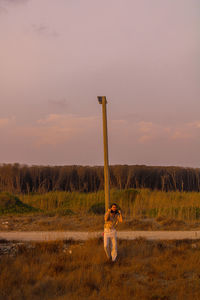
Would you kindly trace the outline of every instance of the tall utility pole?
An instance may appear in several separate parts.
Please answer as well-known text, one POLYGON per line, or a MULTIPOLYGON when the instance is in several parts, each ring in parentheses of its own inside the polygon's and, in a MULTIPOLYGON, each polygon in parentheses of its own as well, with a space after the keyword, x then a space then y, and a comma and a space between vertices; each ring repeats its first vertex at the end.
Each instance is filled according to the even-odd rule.
POLYGON ((105 96, 101 96, 97 97, 100 104, 102 104, 103 123, 103 131, 104 149, 104 175, 105 187, 104 185, 105 191, 105 210, 107 211, 110 205, 110 196, 109 177, 109 167, 108 148, 108 138, 107 119, 107 111, 106 107, 107 101, 105 96))

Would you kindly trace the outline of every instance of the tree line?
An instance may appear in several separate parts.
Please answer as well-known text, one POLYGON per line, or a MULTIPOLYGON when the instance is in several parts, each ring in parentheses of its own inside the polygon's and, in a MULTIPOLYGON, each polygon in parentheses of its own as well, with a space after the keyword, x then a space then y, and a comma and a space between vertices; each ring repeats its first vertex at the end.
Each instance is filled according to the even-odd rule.
MULTIPOLYGON (((31 166, 16 164, 4 164, 0 166, 0 191, 7 191, 15 193, 44 193, 57 190, 66 191, 95 192, 104 188, 104 171, 102 166, 80 166, 76 165, 72 166, 31 166)), ((114 165, 110 167, 110 187, 119 189, 138 188, 149 188, 153 190, 156 189, 164 191, 170 191, 174 190, 185 191, 200 191, 200 169, 177 167, 165 167, 138 165, 114 165)))

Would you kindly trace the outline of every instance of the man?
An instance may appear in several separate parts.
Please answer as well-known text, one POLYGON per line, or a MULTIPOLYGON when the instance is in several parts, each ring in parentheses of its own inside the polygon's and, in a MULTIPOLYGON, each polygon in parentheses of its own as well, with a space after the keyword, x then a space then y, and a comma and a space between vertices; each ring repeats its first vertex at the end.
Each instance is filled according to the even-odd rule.
POLYGON ((118 223, 123 221, 121 211, 117 209, 117 205, 114 203, 113 203, 106 213, 104 219, 105 219, 104 230, 104 249, 109 260, 112 259, 113 263, 116 259, 117 255, 117 240, 116 227, 118 223))

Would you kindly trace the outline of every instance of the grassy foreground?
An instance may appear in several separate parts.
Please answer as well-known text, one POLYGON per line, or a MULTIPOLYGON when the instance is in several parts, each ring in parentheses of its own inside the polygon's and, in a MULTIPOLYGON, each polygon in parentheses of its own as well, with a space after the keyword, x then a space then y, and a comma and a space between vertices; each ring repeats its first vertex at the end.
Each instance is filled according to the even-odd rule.
POLYGON ((16 255, 14 256, 5 255, 0 257, 0 268, 1 272, 0 281, 0 299, 4 300, 19 299, 31 299, 35 300, 40 299, 56 299, 60 300, 69 299, 75 300, 80 299, 98 300, 127 299, 167 300, 180 299, 200 299, 200 241, 176 241, 170 242, 163 241, 155 242, 142 239, 138 239, 134 241, 118 241, 118 260, 113 264, 107 262, 103 248, 103 243, 102 239, 96 239, 81 243, 73 243, 69 241, 64 242, 38 243, 20 246, 16 255))

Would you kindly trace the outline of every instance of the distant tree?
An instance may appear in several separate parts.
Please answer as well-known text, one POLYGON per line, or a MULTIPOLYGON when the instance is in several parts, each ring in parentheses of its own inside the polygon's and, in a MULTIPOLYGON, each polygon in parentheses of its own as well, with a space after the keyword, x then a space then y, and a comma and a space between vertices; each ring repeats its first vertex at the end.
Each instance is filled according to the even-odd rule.
MULTIPOLYGON (((0 191, 5 191, 15 193, 46 193, 46 192, 59 190, 66 191, 95 192, 104 188, 104 170, 102 166, 96 166, 92 167, 88 166, 30 166, 15 164, 4 164, 0 166, 0 191)), ((110 184, 111 188, 123 189, 136 188, 145 188, 156 189, 164 191, 174 190, 185 191, 200 191, 200 169, 185 168, 177 167, 168 167, 137 165, 114 165, 110 167, 110 184)))

